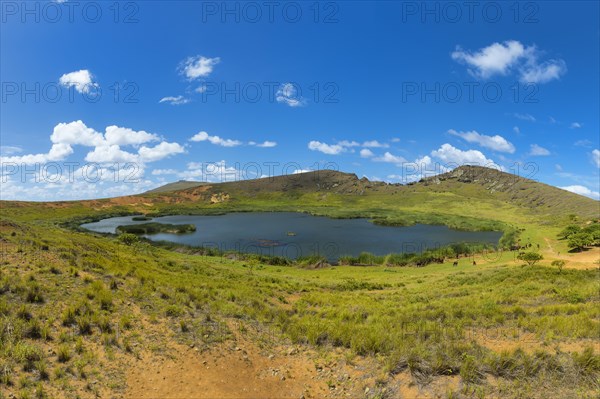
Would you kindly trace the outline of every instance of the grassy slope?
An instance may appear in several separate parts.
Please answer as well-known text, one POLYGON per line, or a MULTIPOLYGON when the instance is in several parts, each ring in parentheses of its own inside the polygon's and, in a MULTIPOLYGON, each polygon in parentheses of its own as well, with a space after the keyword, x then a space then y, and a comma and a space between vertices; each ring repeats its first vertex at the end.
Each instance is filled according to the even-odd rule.
MULTIPOLYGON (((262 209, 297 210, 339 217, 359 216, 399 218, 406 222, 428 218, 431 212, 454 217, 458 224, 465 215, 497 220, 525 229, 522 239, 543 244, 547 237, 560 249, 563 244, 553 239, 571 211, 565 208, 557 224, 539 218, 540 209, 530 210, 490 195, 485 187, 472 183, 454 182, 453 190, 435 190, 424 184, 398 188, 357 181, 349 175, 319 180, 321 191, 315 191, 302 182, 273 191, 274 187, 252 189, 234 184, 189 189, 183 194, 155 194, 125 199, 51 204, 2 203, 0 234, 2 257, 0 280, 0 375, 0 394, 11 391, 23 396, 43 391, 55 396, 84 397, 123 389, 122 375, 119 359, 136 355, 136 343, 147 344, 139 314, 132 311, 132 304, 153 320, 167 320, 180 341, 211 345, 224 337, 214 330, 214 322, 234 318, 266 324, 291 340, 318 346, 340 346, 354 354, 377 355, 391 382, 394 374, 407 369, 418 382, 426 383, 438 375, 460 374, 463 394, 493 395, 505 397, 592 397, 598 386, 599 356, 584 351, 600 329, 597 270, 566 270, 561 274, 547 266, 523 267, 507 252, 494 259, 477 258, 479 267, 452 267, 450 263, 423 268, 339 267, 317 270, 273 266, 168 251, 142 243, 129 247, 109 237, 76 232, 56 226, 74 217, 95 217, 122 212, 212 212, 262 209), (503 352, 489 336, 490 331, 495 338, 500 330, 511 343, 503 352), (217 204, 209 204, 213 193, 228 192, 230 200, 217 204), (92 333, 84 335, 79 327, 89 321, 92 333), (71 356, 60 362, 59 355, 65 351, 71 356), (561 344, 578 349, 570 354, 561 344), (69 320, 69 309, 76 317, 69 320)), ((597 204, 584 201, 582 218, 597 204)))

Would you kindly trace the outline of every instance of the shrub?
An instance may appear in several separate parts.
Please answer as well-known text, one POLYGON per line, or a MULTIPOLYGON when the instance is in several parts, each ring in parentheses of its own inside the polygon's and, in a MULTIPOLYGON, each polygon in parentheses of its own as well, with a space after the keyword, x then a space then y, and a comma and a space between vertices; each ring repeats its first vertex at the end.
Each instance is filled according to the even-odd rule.
POLYGON ((23 304, 24 305, 21 305, 17 311, 17 317, 23 320, 29 321, 32 317, 32 315, 27 305, 23 304))
POLYGON ((477 383, 482 379, 483 375, 478 368, 474 357, 467 355, 464 360, 460 368, 460 375, 462 380, 468 383, 477 383))
POLYGON ((559 273, 562 273, 563 268, 565 264, 565 261, 563 260, 555 260, 550 264, 553 266, 557 267, 559 271, 559 273))
POLYGON ((5 316, 10 315, 11 308, 8 304, 4 298, 0 298, 0 316, 5 316))
POLYGON ((38 399, 47 399, 48 397, 48 396, 44 389, 42 384, 40 383, 39 382, 36 386, 35 393, 35 398, 38 399))
POLYGON ((81 316, 76 319, 76 321, 80 335, 87 335, 92 333, 92 326, 91 321, 89 316, 81 316))
POLYGON ((35 363, 35 369, 38 371, 40 380, 47 380, 49 377, 49 373, 46 362, 43 360, 41 360, 35 363))
POLYGON ((75 324, 76 324, 76 317, 77 313, 76 309, 70 306, 63 311, 62 318, 62 322, 63 326, 71 326, 75 324))
POLYGON ((128 315, 123 315, 121 318, 119 323, 121 328, 124 330, 129 330, 132 326, 132 321, 130 316, 128 315))
POLYGON ((28 287, 26 293, 26 301, 30 303, 42 303, 44 302, 44 298, 41 292, 41 289, 38 283, 31 283, 28 287))
POLYGON ((7 363, 3 364, 0 364, 0 383, 5 385, 8 386, 12 385, 12 379, 11 379, 13 371, 11 365, 7 363))
POLYGON ((597 375, 598 370, 600 370, 600 355, 594 354, 594 351, 592 347, 588 347, 580 354, 576 352, 572 355, 573 357, 574 363, 580 373, 587 376, 592 376, 597 375))
POLYGON ((23 336, 29 338, 34 339, 38 339, 42 337, 42 326, 39 320, 34 318, 32 318, 32 319, 28 321, 25 327, 24 333, 23 336))
POLYGON ((107 311, 111 311, 113 306, 112 297, 111 293, 107 291, 101 291, 98 295, 98 300, 100 304, 100 308, 103 310, 107 311))
POLYGON ((183 314, 183 310, 179 307, 175 305, 170 305, 166 308, 165 312, 166 316, 171 317, 177 317, 182 315, 183 314))
POLYGON ((187 321, 181 320, 180 322, 180 326, 181 332, 189 332, 189 327, 186 322, 187 321))
POLYGON ((118 240, 124 244, 130 246, 138 242, 139 242, 139 238, 137 235, 130 233, 123 233, 118 236, 118 240))
POLYGON ((24 342, 20 342, 14 347, 13 355, 18 362, 23 364, 24 371, 33 371, 35 363, 43 359, 43 353, 42 349, 37 346, 28 344, 24 342))
POLYGON ((52 274, 58 275, 62 273, 61 272, 59 268, 54 265, 52 265, 49 270, 52 274))
POLYGON ((111 323, 109 318, 105 317, 100 317, 97 322, 99 328, 101 332, 106 333, 108 333, 112 332, 112 328, 111 323))
POLYGON ((83 343, 83 339, 80 337, 78 337, 75 344, 75 349, 76 353, 81 354, 85 351, 85 348, 83 343))
POLYGON ((71 354, 70 349, 68 346, 63 344, 64 345, 60 345, 57 351, 57 358, 59 362, 64 363, 68 362, 71 358, 71 354))
POLYGON ((106 334, 102 334, 101 339, 102 344, 107 347, 114 346, 118 346, 118 341, 115 334, 110 334, 104 333, 106 334))

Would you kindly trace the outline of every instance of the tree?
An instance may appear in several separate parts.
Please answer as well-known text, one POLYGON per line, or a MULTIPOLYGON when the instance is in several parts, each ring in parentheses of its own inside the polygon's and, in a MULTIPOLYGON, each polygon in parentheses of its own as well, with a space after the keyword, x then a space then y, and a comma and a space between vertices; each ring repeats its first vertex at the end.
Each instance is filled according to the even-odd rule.
POLYGON ((522 253, 517 256, 517 259, 524 261, 530 266, 534 265, 534 264, 543 259, 542 255, 536 252, 524 252, 526 253, 522 253))
POLYGON ((585 227, 582 231, 591 235, 593 240, 592 246, 593 245, 600 245, 600 223, 594 223, 585 227))
POLYGON ((562 270, 565 264, 565 261, 563 260, 555 260, 550 264, 553 266, 557 267, 559 271, 559 273, 562 273, 562 270))
POLYGON ((572 235, 581 232, 581 228, 579 226, 575 225, 570 225, 566 227, 559 233, 559 238, 566 239, 570 237, 572 235))
POLYGON ((588 233, 584 232, 580 232, 569 236, 568 242, 568 247, 577 251, 581 251, 586 247, 594 243, 594 239, 592 235, 588 233))
POLYGON ((130 246, 139 241, 139 237, 134 234, 128 233, 123 233, 118 236, 119 241, 120 241, 126 245, 130 246))

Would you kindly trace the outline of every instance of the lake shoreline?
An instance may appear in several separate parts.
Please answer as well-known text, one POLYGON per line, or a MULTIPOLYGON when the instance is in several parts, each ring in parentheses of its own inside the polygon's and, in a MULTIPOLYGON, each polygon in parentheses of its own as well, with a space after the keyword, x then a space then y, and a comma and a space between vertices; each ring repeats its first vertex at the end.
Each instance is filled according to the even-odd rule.
MULTIPOLYGON (((444 247, 461 245, 475 247, 497 248, 502 235, 501 231, 464 231, 441 225, 415 224, 410 226, 386 225, 378 224, 367 218, 332 218, 321 215, 314 215, 304 212, 237 212, 221 215, 183 215, 153 216, 153 223, 159 225, 163 223, 173 226, 191 224, 197 227, 196 232, 173 235, 157 232, 153 234, 140 234, 150 241, 169 241, 197 248, 212 247, 223 253, 253 253, 263 256, 284 257, 292 260, 309 256, 323 256, 330 262, 336 262, 343 258, 350 259, 355 258, 364 253, 369 253, 376 257, 387 256, 394 254, 420 254, 437 250, 444 247)), ((145 224, 134 222, 134 218, 139 219, 139 214, 132 216, 121 216, 108 218, 78 226, 81 230, 94 233, 115 235, 117 227, 125 225, 135 226, 145 224)))

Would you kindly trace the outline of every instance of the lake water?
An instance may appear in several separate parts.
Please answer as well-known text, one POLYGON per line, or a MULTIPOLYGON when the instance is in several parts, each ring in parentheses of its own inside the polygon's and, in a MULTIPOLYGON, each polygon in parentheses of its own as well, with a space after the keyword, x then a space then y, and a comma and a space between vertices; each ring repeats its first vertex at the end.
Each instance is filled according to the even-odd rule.
POLYGON ((157 217, 149 221, 133 221, 131 216, 110 218, 81 226, 92 231, 106 233, 115 233, 117 226, 139 224, 151 222, 178 224, 194 224, 197 230, 193 233, 179 235, 173 234, 157 234, 145 236, 149 239, 157 241, 168 241, 200 247, 213 247, 225 251, 233 250, 248 253, 283 256, 293 259, 303 256, 319 254, 333 261, 344 255, 356 256, 364 251, 379 255, 394 253, 415 252, 461 242, 497 243, 501 236, 502 232, 472 232, 452 230, 445 226, 419 225, 404 227, 378 226, 365 219, 334 219, 298 213, 279 212, 267 213, 234 213, 218 216, 196 216, 184 215, 157 217))

